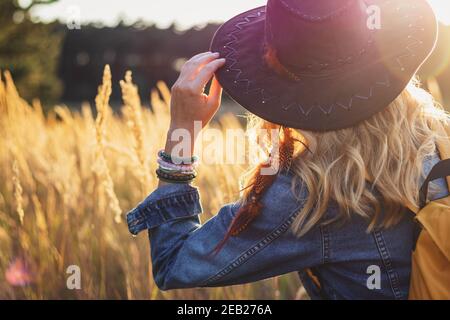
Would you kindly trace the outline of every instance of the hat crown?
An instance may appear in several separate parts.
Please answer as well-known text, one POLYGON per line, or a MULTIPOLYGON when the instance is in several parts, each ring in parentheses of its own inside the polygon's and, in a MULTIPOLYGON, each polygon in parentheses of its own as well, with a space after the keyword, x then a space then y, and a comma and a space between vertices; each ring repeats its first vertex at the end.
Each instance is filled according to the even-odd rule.
POLYGON ((324 21, 340 14, 347 10, 350 6, 357 2, 356 0, 310 0, 268 0, 269 6, 276 2, 287 10, 303 19, 310 21, 324 21))
POLYGON ((370 31, 367 26, 368 15, 366 2, 359 0, 269 0, 267 6, 266 33, 266 45, 275 50, 277 57, 284 67, 295 73, 301 73, 310 71, 316 73, 338 66, 347 60, 356 56, 355 51, 364 53, 370 41, 370 31))

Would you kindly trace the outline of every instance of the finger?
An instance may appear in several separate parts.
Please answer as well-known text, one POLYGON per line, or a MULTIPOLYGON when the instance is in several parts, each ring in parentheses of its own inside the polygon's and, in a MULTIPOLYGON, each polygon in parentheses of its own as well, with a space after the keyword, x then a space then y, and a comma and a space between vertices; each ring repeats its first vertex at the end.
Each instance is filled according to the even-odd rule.
POLYGON ((182 71, 182 75, 183 79, 193 80, 196 76, 201 68, 219 57, 219 53, 207 53, 207 54, 199 56, 194 59, 189 60, 183 67, 182 71))
POLYGON ((180 72, 179 79, 187 78, 186 77, 186 75, 189 68, 188 69, 188 64, 195 60, 204 56, 212 54, 213 53, 209 51, 207 52, 203 52, 196 55, 187 60, 183 65, 180 72))
POLYGON ((196 55, 192 57, 192 58, 187 61, 189 62, 194 62, 202 58, 203 57, 210 55, 213 55, 214 53, 210 51, 206 52, 204 52, 196 55))
POLYGON ((208 104, 211 106, 218 106, 220 103, 222 95, 223 90, 222 87, 216 77, 213 77, 213 79, 210 88, 208 98, 208 104))
POLYGON ((219 59, 214 60, 203 67, 193 81, 192 85, 195 90, 198 91, 202 92, 207 83, 208 83, 218 69, 224 65, 226 60, 223 58, 219 59))

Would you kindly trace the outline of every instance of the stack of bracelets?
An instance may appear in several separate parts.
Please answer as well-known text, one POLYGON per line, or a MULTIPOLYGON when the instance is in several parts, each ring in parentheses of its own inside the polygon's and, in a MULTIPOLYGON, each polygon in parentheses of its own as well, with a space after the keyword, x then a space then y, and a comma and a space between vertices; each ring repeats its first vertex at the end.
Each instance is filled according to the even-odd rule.
POLYGON ((198 157, 194 156, 189 158, 184 158, 174 157, 167 153, 163 150, 158 152, 158 162, 159 166, 156 172, 158 178, 162 181, 170 183, 182 183, 187 184, 193 181, 197 175, 195 168, 198 162, 198 157))

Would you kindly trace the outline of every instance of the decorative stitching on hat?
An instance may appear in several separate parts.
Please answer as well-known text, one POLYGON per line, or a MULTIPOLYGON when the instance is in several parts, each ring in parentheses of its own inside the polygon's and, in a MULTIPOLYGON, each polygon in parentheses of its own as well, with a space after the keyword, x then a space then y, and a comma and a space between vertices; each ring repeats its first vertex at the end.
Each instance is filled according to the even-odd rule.
POLYGON ((307 117, 313 109, 315 106, 316 105, 312 105, 308 108, 310 109, 304 109, 303 105, 299 103, 298 106, 298 107, 302 114, 306 116, 307 117))
POLYGON ((367 95, 357 94, 351 97, 348 103, 346 104, 338 102, 332 104, 327 106, 322 105, 318 104, 312 104, 307 110, 301 103, 293 103, 281 108, 286 111, 292 107, 296 105, 298 109, 304 116, 308 116, 313 109, 318 107, 324 114, 329 115, 333 111, 335 107, 340 107, 345 110, 349 111, 353 105, 355 99, 365 100, 369 100, 373 95, 375 86, 379 86, 390 87, 390 80, 389 75, 386 75, 384 81, 378 81, 372 86, 368 89, 369 91, 367 95))
POLYGON ((245 94, 256 93, 261 95, 262 101, 266 102, 274 98, 266 95, 264 89, 258 88, 251 89, 252 82, 248 79, 241 79, 243 71, 238 68, 234 68, 238 61, 233 56, 238 52, 233 46, 238 40, 236 34, 243 30, 244 25, 248 24, 254 19, 260 17, 262 13, 265 13, 265 9, 262 9, 256 13, 243 17, 244 21, 235 24, 236 29, 227 35, 231 41, 230 41, 224 45, 224 49, 231 51, 224 57, 231 63, 226 72, 236 72, 234 83, 237 84, 242 83, 246 83, 246 87, 245 94))
MULTIPOLYGON (((420 26, 413 24, 417 21, 423 20, 423 16, 419 13, 418 16, 411 15, 407 14, 401 18, 410 21, 408 28, 412 30, 410 30, 410 34, 407 38, 412 40, 412 42, 408 44, 405 48, 405 52, 401 54, 396 57, 396 61, 399 67, 400 71, 407 71, 402 61, 410 57, 414 57, 415 55, 414 51, 410 48, 422 45, 423 41, 417 39, 412 35, 416 32, 421 31, 425 31, 425 28, 422 26, 420 26)), ((415 4, 411 5, 406 5, 395 8, 398 13, 405 7, 410 7, 415 10, 419 8, 415 4)), ((386 2, 389 4, 391 1, 386 2)))
MULTIPOLYGON (((365 100, 369 100, 373 95, 375 86, 379 86, 390 87, 391 84, 389 75, 385 75, 385 80, 383 81, 374 82, 376 83, 370 87, 367 95, 356 94, 350 98, 349 103, 347 104, 340 103, 338 102, 334 104, 348 111, 352 108, 354 100, 356 99, 365 100)), ((332 109, 330 112, 331 113, 332 109)))
POLYGON ((402 60, 403 60, 410 57, 414 57, 415 55, 414 51, 412 51, 411 47, 419 46, 423 44, 423 41, 417 39, 411 36, 409 36, 410 39, 414 39, 412 40, 415 41, 407 45, 406 49, 405 47, 406 52, 400 55, 396 58, 396 60, 399 66, 401 71, 405 71, 405 68, 403 62, 402 64, 402 60))

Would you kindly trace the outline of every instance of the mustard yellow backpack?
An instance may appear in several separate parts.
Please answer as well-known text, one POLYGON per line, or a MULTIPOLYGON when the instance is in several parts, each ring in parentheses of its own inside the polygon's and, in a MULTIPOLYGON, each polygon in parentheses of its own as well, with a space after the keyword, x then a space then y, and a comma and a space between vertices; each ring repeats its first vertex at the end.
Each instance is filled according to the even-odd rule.
POLYGON ((437 128, 438 132, 449 137, 446 141, 437 145, 442 161, 435 165, 424 182, 420 190, 420 210, 409 205, 409 209, 416 213, 416 220, 422 227, 416 246, 412 256, 412 265, 411 282, 409 295, 409 299, 413 300, 436 299, 445 300, 450 299, 450 196, 432 201, 427 202, 428 188, 431 181, 441 178, 447 177, 447 183, 450 188, 450 128, 448 125, 437 128))

